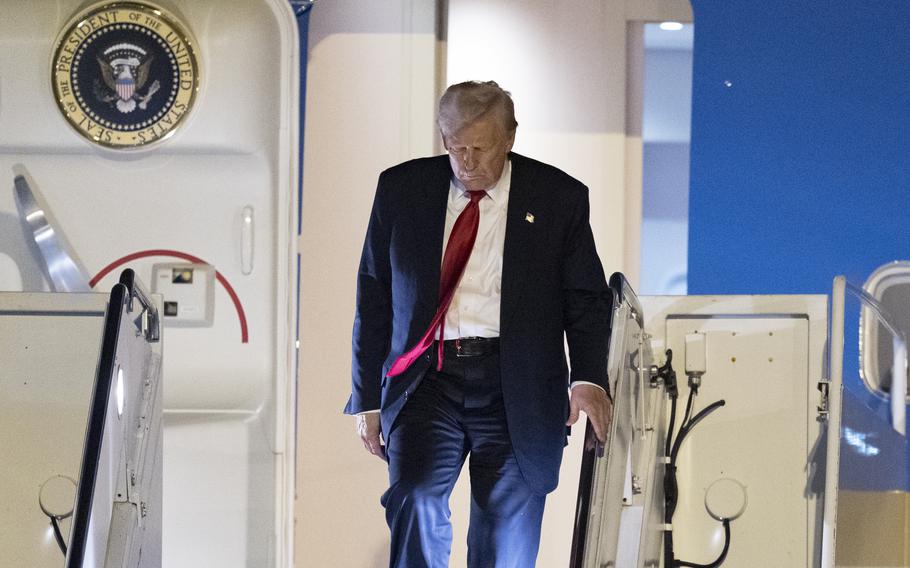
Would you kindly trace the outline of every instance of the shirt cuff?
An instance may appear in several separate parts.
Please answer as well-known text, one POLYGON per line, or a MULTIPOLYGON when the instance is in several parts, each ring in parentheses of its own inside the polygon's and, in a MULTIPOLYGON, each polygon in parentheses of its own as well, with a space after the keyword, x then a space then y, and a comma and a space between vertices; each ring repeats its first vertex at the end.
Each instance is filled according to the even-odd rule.
POLYGON ((605 393, 612 401, 612 396, 602 386, 592 382, 582 381, 577 380, 572 382, 569 386, 570 392, 575 386, 582 385, 590 385, 595 387, 599 389, 605 393))
POLYGON ((597 384, 592 382, 582 381, 574 381, 569 386, 570 390, 579 385, 591 385, 596 387, 606 392, 606 390, 601 386, 597 384))
POLYGON ((377 413, 381 412, 380 409, 374 409, 376 410, 371 410, 359 412, 355 414, 355 416, 359 416, 369 414, 377 413))

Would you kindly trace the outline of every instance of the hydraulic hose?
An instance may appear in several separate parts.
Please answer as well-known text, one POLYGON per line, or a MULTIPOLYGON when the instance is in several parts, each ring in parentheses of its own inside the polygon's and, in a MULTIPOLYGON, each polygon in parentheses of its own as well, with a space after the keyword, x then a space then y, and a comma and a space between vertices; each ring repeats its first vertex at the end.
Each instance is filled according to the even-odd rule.
POLYGON ((712 412, 725 405, 725 400, 721 399, 709 405, 704 409, 695 415, 689 422, 682 425, 679 433, 674 443, 671 455, 671 463, 675 465, 676 458, 682 443, 686 437, 697 424, 712 412))

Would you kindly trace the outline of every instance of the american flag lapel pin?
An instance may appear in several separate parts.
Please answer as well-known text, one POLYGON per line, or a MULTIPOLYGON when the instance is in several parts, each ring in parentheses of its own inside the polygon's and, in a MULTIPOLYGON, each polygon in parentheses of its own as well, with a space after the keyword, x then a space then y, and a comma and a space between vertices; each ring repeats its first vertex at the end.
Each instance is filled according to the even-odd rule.
POLYGON ((527 212, 525 217, 525 221, 529 223, 533 224, 535 220, 535 218, 533 214, 529 212, 527 212))

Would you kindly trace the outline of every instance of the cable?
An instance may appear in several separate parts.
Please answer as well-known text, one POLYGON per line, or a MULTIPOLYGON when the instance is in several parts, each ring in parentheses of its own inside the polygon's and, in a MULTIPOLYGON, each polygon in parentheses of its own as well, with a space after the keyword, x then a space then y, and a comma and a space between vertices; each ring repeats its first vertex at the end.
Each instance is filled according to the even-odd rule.
POLYGON ((725 533, 725 539, 724 546, 720 554, 716 560, 709 564, 702 564, 692 563, 685 561, 676 561, 675 566, 677 567, 700 568, 719 568, 725 560, 729 549, 731 538, 730 523, 730 519, 725 519, 722 521, 725 533))
MULTIPOLYGON (((675 372, 672 367, 672 350, 666 350, 667 362, 657 370, 657 376, 663 378, 671 401, 671 412, 665 447, 666 468, 664 478, 664 493, 665 507, 664 522, 668 527, 672 527, 672 521, 679 498, 676 461, 679 451, 685 439, 695 426, 710 414, 726 404, 723 399, 716 401, 692 416, 693 402, 699 385, 690 381, 685 413, 675 440, 673 436, 676 419, 678 392, 675 372)), ((664 540, 664 568, 717 568, 723 564, 729 550, 731 536, 729 519, 724 519, 725 542, 722 552, 714 562, 704 565, 676 559, 673 544, 673 532, 672 528, 665 531, 664 540)))
POLYGON ((673 437, 672 436, 675 427, 677 404, 677 398, 671 398, 671 413, 668 431, 666 439, 665 450, 665 454, 668 458, 671 453, 673 437))
POLYGON ((49 516, 53 529, 55 538, 60 549, 65 557, 67 553, 67 547, 65 543, 59 526, 57 517, 53 516, 49 516))
POLYGON ((725 405, 725 400, 721 399, 711 404, 697 414, 687 423, 682 425, 678 434, 671 453, 671 463, 675 464, 676 458, 682 443, 691 430, 702 420, 715 410, 725 405))
POLYGON ((693 407, 693 403, 694 397, 697 393, 697 388, 690 388, 689 393, 687 400, 686 408, 682 423, 683 425, 687 423, 691 416, 691 412, 693 407))
POLYGON ((676 379, 676 374, 672 367, 672 363, 673 353, 671 349, 666 349, 666 355, 667 359, 666 363, 657 370, 657 376, 663 379, 668 394, 672 402, 670 422, 666 440, 665 455, 670 456, 672 440, 672 434, 675 428, 676 412, 676 402, 678 395, 678 391, 676 379))
MULTIPOLYGON (((672 367, 672 350, 668 349, 666 353, 667 359, 666 363, 658 369, 657 375, 663 379, 668 395, 671 400, 671 413, 665 445, 665 455, 668 459, 671 454, 676 418, 678 391, 675 372, 672 367)), ((675 466, 668 461, 664 477, 664 502, 665 506, 664 517, 665 524, 671 524, 678 497, 678 487, 676 481, 675 466)), ((666 531, 664 538, 664 554, 665 568, 673 568, 675 561, 673 547, 672 531, 666 531)))

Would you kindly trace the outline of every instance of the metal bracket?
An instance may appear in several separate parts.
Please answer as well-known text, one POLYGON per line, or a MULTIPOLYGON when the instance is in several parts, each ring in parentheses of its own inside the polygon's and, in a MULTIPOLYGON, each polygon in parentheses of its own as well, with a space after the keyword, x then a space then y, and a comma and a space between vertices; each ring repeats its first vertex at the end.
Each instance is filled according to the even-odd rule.
POLYGON ((829 395, 830 379, 826 378, 818 380, 817 389, 820 394, 819 403, 817 407, 819 418, 824 421, 828 420, 829 408, 829 395))
POLYGON ((127 288, 128 292, 126 308, 128 312, 134 312, 134 299, 140 303, 142 309, 133 320, 137 327, 137 334, 144 334, 148 342, 156 342, 160 341, 160 319, 156 305, 152 302, 144 288, 132 269, 126 269, 121 274, 119 282, 127 288))
POLYGON ((656 365, 651 365, 648 371, 650 378, 650 388, 659 388, 663 384, 663 380, 659 374, 659 367, 656 365))
POLYGON ((633 474, 631 477, 631 489, 633 495, 640 495, 643 491, 641 484, 641 480, 639 476, 633 474))

